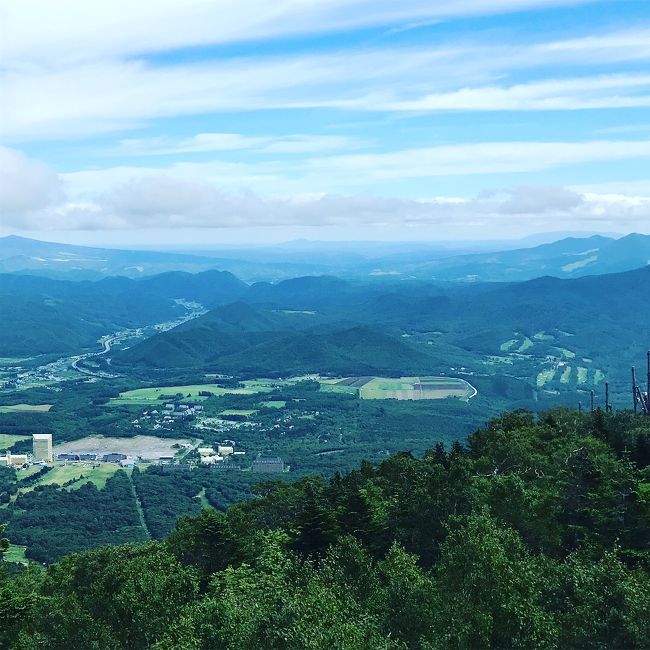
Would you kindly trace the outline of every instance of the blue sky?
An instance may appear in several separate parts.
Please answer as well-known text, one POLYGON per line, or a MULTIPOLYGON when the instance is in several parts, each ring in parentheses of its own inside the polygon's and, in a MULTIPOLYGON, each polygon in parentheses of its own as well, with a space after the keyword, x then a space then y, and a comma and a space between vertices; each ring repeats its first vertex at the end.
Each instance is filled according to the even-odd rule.
POLYGON ((150 0, 89 3, 76 0, 9 0, 3 4, 5 31, 0 73, 2 95, 0 169, 0 232, 87 243, 263 243, 302 237, 317 239, 445 239, 518 237, 536 232, 560 230, 650 232, 650 6, 646 0, 401 0, 280 0, 271 4, 260 0, 150 0))

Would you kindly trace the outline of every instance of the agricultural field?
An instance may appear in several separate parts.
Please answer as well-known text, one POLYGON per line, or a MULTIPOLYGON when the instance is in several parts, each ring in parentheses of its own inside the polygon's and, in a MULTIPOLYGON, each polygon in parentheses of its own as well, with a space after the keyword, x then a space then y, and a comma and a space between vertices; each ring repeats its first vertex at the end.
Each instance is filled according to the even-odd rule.
POLYGON ((184 445, 193 444, 193 440, 185 439, 159 438, 154 436, 116 437, 90 436, 81 439, 57 445, 53 449, 55 457, 61 453, 89 453, 104 454, 113 452, 122 453, 135 458, 140 457, 151 460, 156 460, 162 456, 173 456, 179 449, 173 445, 184 445))
POLYGON ((17 442, 28 438, 31 436, 25 436, 9 434, 0 434, 0 450, 4 450, 13 446, 17 442))
POLYGON ((49 411, 53 404, 29 405, 31 404, 15 404, 17 405, 0 406, 0 413, 27 412, 45 412, 49 411))
POLYGON ((476 389, 463 379, 448 377, 411 377, 393 378, 369 377, 356 377, 321 382, 321 391, 326 392, 357 392, 361 399, 388 399, 407 400, 440 399, 451 397, 457 397, 463 399, 469 399, 477 394, 476 389))
POLYGON ((172 398, 180 393, 184 397, 190 396, 194 400, 207 399, 198 393, 202 392, 209 392, 216 396, 231 394, 237 394, 248 395, 272 390, 270 386, 260 384, 241 388, 225 388, 216 384, 206 384, 174 386, 143 388, 122 392, 118 398, 112 398, 109 403, 115 405, 149 405, 163 401, 165 396, 172 398))

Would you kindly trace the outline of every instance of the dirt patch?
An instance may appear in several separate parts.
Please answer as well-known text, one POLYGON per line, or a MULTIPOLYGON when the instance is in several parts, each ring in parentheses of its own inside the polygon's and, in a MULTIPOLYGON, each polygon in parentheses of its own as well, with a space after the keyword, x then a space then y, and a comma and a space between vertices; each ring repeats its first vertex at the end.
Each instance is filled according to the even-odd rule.
POLYGON ((153 436, 138 436, 130 438, 116 437, 90 436, 82 439, 57 445, 53 449, 55 457, 61 453, 95 453, 101 455, 114 452, 124 454, 135 458, 140 457, 151 460, 156 460, 162 456, 172 456, 179 450, 172 445, 191 444, 190 439, 164 439, 153 436))

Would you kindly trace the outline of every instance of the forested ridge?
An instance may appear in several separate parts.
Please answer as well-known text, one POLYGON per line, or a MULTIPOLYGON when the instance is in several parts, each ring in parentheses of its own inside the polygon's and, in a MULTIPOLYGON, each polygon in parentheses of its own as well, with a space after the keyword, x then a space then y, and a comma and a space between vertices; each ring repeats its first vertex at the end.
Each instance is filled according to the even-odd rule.
POLYGON ((364 462, 358 470, 326 480, 309 477, 293 483, 271 482, 256 487, 256 498, 232 506, 225 512, 207 509, 197 516, 182 518, 167 540, 105 547, 71 556, 45 570, 33 567, 18 573, 10 565, 0 581, 0 647, 20 649, 171 648, 351 648, 648 648, 650 640, 650 421, 627 412, 582 414, 562 409, 535 416, 523 410, 504 414, 468 438, 466 445, 436 446, 421 459, 402 452, 375 466, 364 462))

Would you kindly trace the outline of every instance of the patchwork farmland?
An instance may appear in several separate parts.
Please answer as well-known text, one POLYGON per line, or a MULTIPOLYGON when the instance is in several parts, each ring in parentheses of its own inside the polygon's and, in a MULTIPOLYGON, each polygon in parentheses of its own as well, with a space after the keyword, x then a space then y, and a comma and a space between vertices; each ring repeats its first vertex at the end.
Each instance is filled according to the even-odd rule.
POLYGON ((468 400, 477 394, 476 389, 464 379, 449 377, 412 377, 390 378, 370 376, 366 377, 354 377, 337 380, 331 380, 322 383, 321 389, 328 392, 356 392, 361 399, 433 400, 453 397, 468 400))

